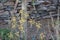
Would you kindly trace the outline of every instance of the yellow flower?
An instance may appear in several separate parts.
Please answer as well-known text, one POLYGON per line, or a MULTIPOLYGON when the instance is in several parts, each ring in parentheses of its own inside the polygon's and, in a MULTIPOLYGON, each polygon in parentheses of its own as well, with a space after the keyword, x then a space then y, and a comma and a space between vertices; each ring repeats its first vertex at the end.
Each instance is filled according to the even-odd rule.
POLYGON ((17 26, 13 25, 12 24, 12 28, 15 28, 17 26))
POLYGON ((36 25, 42 25, 40 23, 36 23, 36 25))
POLYGON ((40 25, 36 25, 37 28, 40 29, 40 25))
POLYGON ((31 24, 35 24, 36 23, 35 20, 30 19, 29 22, 31 24))
POLYGON ((22 19, 18 21, 21 23, 27 22, 26 21, 26 20, 22 18, 20 18, 22 19))
POLYGON ((35 24, 36 23, 34 19, 32 24, 35 24))
POLYGON ((13 38, 13 35, 10 31, 9 36, 11 38, 13 38))
POLYGON ((16 32, 15 35, 18 36, 19 36, 19 32, 16 32))
POLYGON ((25 18, 27 18, 29 15, 26 13, 24 13, 25 18))
POLYGON ((22 10, 20 10, 19 13, 24 13, 24 11, 22 10))
POLYGON ((21 31, 25 30, 24 29, 20 24, 20 27, 18 29, 21 31))
POLYGON ((12 17, 12 21, 16 21, 16 18, 14 17, 12 17))
POLYGON ((44 33, 41 33, 40 36, 41 40, 42 39, 45 37, 44 33))
POLYGON ((29 21, 29 23, 32 23, 33 22, 31 18, 29 21))
POLYGON ((40 28, 41 24, 40 23, 36 23, 36 26, 39 30, 41 27, 40 28))

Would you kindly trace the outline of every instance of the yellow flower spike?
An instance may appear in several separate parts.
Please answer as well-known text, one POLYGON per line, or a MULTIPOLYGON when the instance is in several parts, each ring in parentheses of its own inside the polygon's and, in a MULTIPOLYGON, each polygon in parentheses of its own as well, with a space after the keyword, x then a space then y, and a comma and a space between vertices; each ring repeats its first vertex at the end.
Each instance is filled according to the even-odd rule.
POLYGON ((12 22, 12 25, 16 24, 16 22, 12 22))
POLYGON ((26 14, 23 15, 26 17, 30 16, 26 13, 26 14))
POLYGON ((22 32, 24 32, 24 30, 19 30, 22 32))
POLYGON ((13 35, 10 31, 9 36, 11 38, 13 38, 13 35))
POLYGON ((22 25, 23 21, 22 23, 20 19, 19 21, 22 25))
POLYGON ((40 36, 41 40, 43 40, 42 34, 40 34, 40 36))
POLYGON ((21 16, 21 19, 19 20, 27 20, 25 18, 21 16))
POLYGON ((35 20, 30 19, 30 21, 28 21, 32 24, 35 24, 36 23, 35 20))
POLYGON ((24 30, 24 29, 21 25, 19 28, 20 31, 24 30))
POLYGON ((41 33, 40 36, 41 40, 43 40, 44 36, 45 37, 44 33, 41 33))
POLYGON ((29 23, 33 23, 32 18, 31 20, 30 18, 29 23))
POLYGON ((17 26, 13 25, 12 24, 12 28, 15 28, 17 26))
POLYGON ((36 23, 36 25, 40 25, 41 27, 41 23, 36 23))
POLYGON ((41 26, 41 24, 39 23, 37 24, 41 26))
POLYGON ((40 25, 36 25, 36 26, 39 30, 41 28, 40 25))
POLYGON ((35 24, 36 23, 34 19, 32 22, 32 24, 35 24))
POLYGON ((16 21, 16 18, 14 17, 13 16, 12 21, 16 21))
POLYGON ((22 10, 20 10, 19 13, 24 13, 24 11, 22 10))
POLYGON ((41 24, 40 23, 36 23, 36 26, 39 30, 41 27, 40 28, 41 24))
POLYGON ((26 20, 22 18, 20 18, 22 19, 18 21, 21 23, 27 22, 26 21, 26 20))
POLYGON ((15 35, 19 37, 19 32, 16 32, 15 35))
POLYGON ((24 20, 20 20, 20 23, 24 23, 26 21, 24 20))

